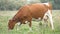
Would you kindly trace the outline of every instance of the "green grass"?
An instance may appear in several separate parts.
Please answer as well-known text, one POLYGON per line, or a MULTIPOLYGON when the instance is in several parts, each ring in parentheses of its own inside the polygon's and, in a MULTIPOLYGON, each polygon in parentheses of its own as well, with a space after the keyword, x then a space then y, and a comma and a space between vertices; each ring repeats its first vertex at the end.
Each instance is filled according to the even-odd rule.
POLYGON ((24 26, 24 24, 20 26, 20 29, 18 30, 16 30, 16 26, 18 25, 15 25, 15 27, 12 31, 8 32, 8 23, 9 19, 11 19, 16 13, 16 11, 11 11, 7 12, 9 11, 3 11, 5 12, 1 11, 0 14, 0 34, 60 34, 60 10, 53 10, 53 17, 55 30, 53 31, 52 32, 51 27, 46 26, 48 27, 40 26, 39 27, 40 20, 39 22, 37 21, 32 21, 32 30, 34 31, 30 32, 27 31, 29 31, 29 27, 28 24, 25 24, 24 26))

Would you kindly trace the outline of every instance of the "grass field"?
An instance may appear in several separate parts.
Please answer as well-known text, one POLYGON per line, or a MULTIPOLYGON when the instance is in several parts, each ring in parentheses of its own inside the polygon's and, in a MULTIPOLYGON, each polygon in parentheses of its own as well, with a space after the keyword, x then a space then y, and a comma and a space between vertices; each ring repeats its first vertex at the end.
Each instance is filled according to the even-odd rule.
POLYGON ((48 27, 40 26, 39 25, 40 20, 39 22, 35 21, 32 21, 32 30, 34 31, 30 32, 27 31, 29 31, 29 27, 28 24, 22 25, 21 25, 19 30, 16 30, 16 28, 17 24, 15 27, 12 31, 8 32, 8 20, 12 18, 17 12, 15 11, 0 11, 0 34, 60 34, 60 10, 53 10, 53 18, 55 30, 53 31, 52 32, 51 27, 46 26, 48 27))

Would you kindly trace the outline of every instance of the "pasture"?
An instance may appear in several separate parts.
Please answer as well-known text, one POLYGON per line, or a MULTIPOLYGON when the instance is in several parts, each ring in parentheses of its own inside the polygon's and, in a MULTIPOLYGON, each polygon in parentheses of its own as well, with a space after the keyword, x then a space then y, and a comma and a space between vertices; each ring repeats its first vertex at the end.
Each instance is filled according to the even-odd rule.
POLYGON ((16 31, 16 26, 18 25, 15 25, 14 29, 12 31, 8 32, 8 20, 12 18, 17 12, 18 11, 0 11, 0 34, 60 34, 60 10, 53 10, 52 13, 53 11, 52 15, 53 13, 53 18, 55 30, 53 31, 52 32, 51 27, 47 27, 49 26, 45 27, 43 25, 39 25, 40 21, 32 21, 32 30, 34 31, 30 32, 27 31, 29 31, 29 27, 28 24, 22 24, 19 28, 21 29, 17 30, 16 31))

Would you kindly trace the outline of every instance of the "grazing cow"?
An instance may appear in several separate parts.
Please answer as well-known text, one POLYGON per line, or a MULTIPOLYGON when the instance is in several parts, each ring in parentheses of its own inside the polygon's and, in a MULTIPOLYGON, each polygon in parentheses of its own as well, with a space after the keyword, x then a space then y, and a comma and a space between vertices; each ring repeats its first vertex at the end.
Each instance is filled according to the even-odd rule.
POLYGON ((21 25, 22 24, 26 24, 27 21, 29 24, 30 29, 31 31, 32 22, 31 24, 32 18, 33 18, 42 20, 44 20, 42 19, 47 20, 48 17, 50 19, 50 23, 53 31, 54 29, 52 17, 52 11, 51 13, 52 8, 50 4, 51 3, 35 3, 37 4, 26 5, 20 8, 16 15, 10 20, 9 21, 8 25, 8 29, 13 29, 16 23, 20 24, 21 25), (18 23, 18 22, 19 22, 20 23, 18 23))

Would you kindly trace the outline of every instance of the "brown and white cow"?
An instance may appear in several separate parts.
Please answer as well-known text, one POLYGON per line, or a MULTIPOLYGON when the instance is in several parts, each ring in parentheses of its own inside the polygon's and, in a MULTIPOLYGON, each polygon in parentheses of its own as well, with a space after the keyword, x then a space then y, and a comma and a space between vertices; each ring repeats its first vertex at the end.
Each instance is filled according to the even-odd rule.
POLYGON ((37 3, 35 4, 26 5, 22 7, 21 7, 15 16, 10 20, 9 19, 8 27, 9 29, 13 29, 16 23, 20 24, 21 25, 22 24, 26 24, 26 22, 29 22, 30 31, 31 30, 32 22, 31 24, 32 18, 39 19, 44 20, 42 19, 47 20, 47 16, 50 20, 50 23, 53 31, 54 29, 52 17, 52 11, 51 13, 52 7, 50 4, 51 3, 37 3), (19 22, 20 23, 18 23, 18 22, 19 22))

